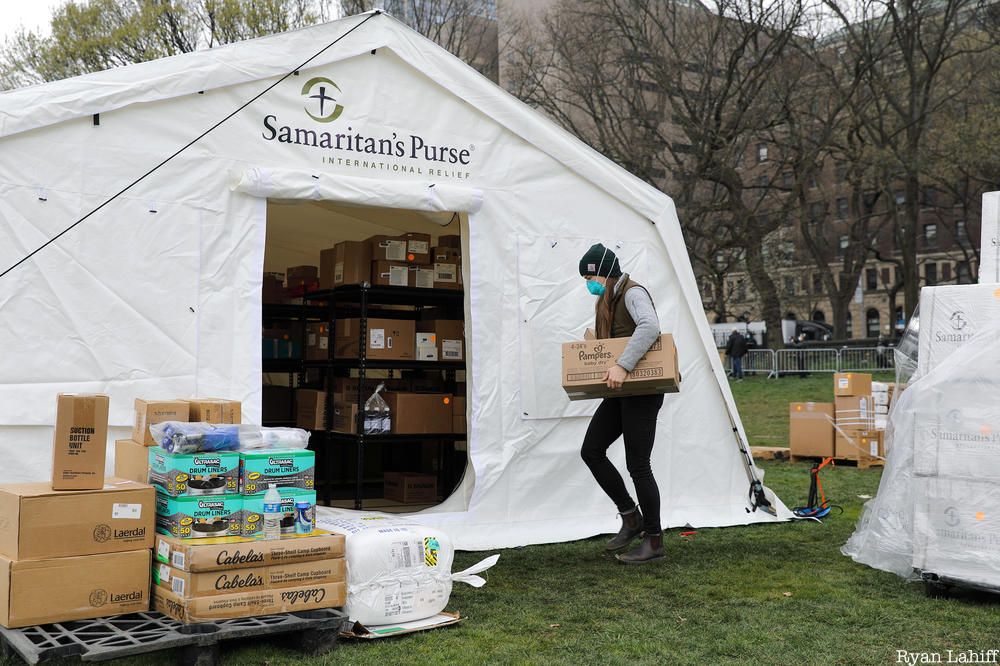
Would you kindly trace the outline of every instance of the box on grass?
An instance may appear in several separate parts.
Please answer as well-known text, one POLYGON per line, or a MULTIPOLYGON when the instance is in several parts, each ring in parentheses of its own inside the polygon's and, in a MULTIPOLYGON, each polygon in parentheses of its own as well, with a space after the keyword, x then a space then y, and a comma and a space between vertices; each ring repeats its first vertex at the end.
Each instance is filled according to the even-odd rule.
POLYGON ((868 396, 872 394, 872 375, 865 373, 834 373, 834 396, 839 397, 868 396))
POLYGON ((15 560, 25 560, 119 552, 152 547, 155 515, 154 489, 150 486, 118 478, 109 478, 102 490, 56 491, 47 483, 7 484, 0 486, 0 554, 15 560))
POLYGON ((154 609, 183 623, 211 622, 216 620, 277 614, 343 606, 346 602, 346 585, 342 582, 266 590, 258 590, 214 596, 185 599, 159 586, 153 588, 153 603, 154 609))
POLYGON ((834 453, 834 403, 800 402, 789 404, 789 439, 790 451, 791 455, 831 457, 834 453))
POLYGON ((842 428, 837 431, 835 441, 835 457, 848 460, 856 460, 861 462, 874 460, 884 457, 884 432, 873 429, 865 430, 842 428))
POLYGON ((53 441, 53 456, 52 489, 59 490, 99 489, 103 487, 107 444, 109 401, 108 395, 92 394, 58 394, 57 399, 57 409, 53 441))

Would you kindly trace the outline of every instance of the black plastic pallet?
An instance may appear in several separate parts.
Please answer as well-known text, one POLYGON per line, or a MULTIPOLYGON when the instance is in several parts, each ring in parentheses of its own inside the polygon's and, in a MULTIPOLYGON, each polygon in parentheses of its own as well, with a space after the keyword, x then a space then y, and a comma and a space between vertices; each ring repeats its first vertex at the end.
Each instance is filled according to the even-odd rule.
POLYGON ((102 661, 164 650, 179 648, 178 663, 193 666, 212 666, 218 661, 220 642, 236 639, 297 633, 296 639, 297 647, 306 654, 315 655, 326 653, 335 647, 339 632, 347 616, 336 608, 295 613, 233 619, 209 623, 184 624, 155 611, 136 613, 111 617, 34 626, 18 629, 0 628, 0 638, 4 657, 16 654, 29 664, 67 658, 78 657, 83 661, 102 661))

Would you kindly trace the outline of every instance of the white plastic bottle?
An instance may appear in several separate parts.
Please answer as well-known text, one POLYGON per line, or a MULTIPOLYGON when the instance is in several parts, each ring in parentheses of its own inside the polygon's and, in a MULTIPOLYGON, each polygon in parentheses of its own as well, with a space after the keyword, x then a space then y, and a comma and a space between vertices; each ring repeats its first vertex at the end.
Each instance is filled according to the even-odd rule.
POLYGON ((282 517, 281 504, 281 497, 275 483, 270 483, 264 498, 263 533, 264 540, 273 540, 280 539, 281 533, 281 521, 282 517))

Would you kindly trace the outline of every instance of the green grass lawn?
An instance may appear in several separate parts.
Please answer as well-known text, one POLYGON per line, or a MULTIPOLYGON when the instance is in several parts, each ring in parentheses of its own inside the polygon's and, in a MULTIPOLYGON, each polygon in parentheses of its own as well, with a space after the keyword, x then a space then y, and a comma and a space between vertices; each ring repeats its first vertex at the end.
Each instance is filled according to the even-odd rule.
MULTIPOLYGON (((681 538, 677 528, 665 533, 666 561, 641 567, 623 567, 602 553, 603 537, 571 543, 503 550, 483 589, 456 586, 449 607, 467 618, 456 627, 368 643, 345 643, 325 658, 305 659, 273 640, 232 647, 224 652, 224 664, 525 664, 896 664, 896 650, 940 652, 947 661, 947 650, 986 650, 1000 646, 1000 606, 990 597, 974 596, 945 600, 926 599, 921 586, 858 564, 838 552, 852 531, 866 495, 875 495, 881 470, 839 466, 822 472, 828 498, 845 511, 824 521, 699 530, 692 539, 681 538)), ((789 399, 828 399, 830 377, 805 379, 749 380, 736 385, 737 396, 753 443, 775 443, 782 435, 789 399)), ((808 488, 808 463, 761 462, 766 482, 790 506, 804 503, 808 488)), ((455 570, 477 563, 485 553, 458 553, 455 570)), ((167 655, 130 660, 137 664, 165 663, 167 655)))

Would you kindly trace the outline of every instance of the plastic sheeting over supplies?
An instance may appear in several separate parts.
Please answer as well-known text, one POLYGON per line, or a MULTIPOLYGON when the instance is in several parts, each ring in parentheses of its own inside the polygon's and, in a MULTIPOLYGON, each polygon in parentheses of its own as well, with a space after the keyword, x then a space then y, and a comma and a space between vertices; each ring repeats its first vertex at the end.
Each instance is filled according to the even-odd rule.
MULTIPOLYGON (((261 422, 261 295, 266 233, 278 227, 267 215, 283 201, 313 201, 346 209, 418 211, 433 222, 462 226, 469 411, 469 463, 461 486, 441 505, 412 516, 420 524, 446 529, 459 549, 484 549, 579 539, 619 528, 614 504, 599 491, 578 453, 595 402, 570 403, 559 383, 561 343, 581 338, 593 318, 593 301, 576 272, 581 250, 598 241, 616 249, 625 269, 651 291, 664 331, 673 334, 685 387, 660 410, 652 464, 661 489, 663 525, 705 527, 788 520, 792 513, 768 490, 776 515, 751 508, 747 490, 762 474, 736 444, 745 437, 705 316, 673 203, 667 196, 632 176, 423 37, 386 15, 361 17, 0 94, 0 271, 18 261, 356 25, 356 30, 0 281, 0 455, 5 460, 2 482, 46 478, 51 462, 52 394, 63 391, 108 393, 111 426, 129 426, 134 399, 221 395, 242 401, 244 422, 261 422), (392 140, 456 150, 366 154, 370 142, 314 147, 309 132, 392 140), (306 83, 335 82, 338 117, 316 122, 320 109, 306 83), (302 141, 282 141, 266 124, 301 130, 302 141)), ((287 228, 281 251, 317 252, 315 241, 287 228)), ((624 452, 616 445, 611 460, 624 471, 624 452)), ((388 233, 398 215, 379 215, 388 233)))
POLYGON ((444 610, 448 602, 454 581, 480 588, 487 582, 478 575, 496 564, 500 555, 493 555, 466 570, 452 574, 451 569, 454 557, 454 547, 451 539, 440 529, 427 527, 404 519, 369 514, 346 518, 324 518, 319 521, 319 528, 345 535, 348 573, 348 599, 346 609, 350 620, 370 625, 406 622, 430 617, 444 610))
MULTIPOLYGON (((1000 410, 996 398, 997 387, 996 368, 1000 367, 1000 320, 978 327, 978 333, 953 350, 948 358, 911 382, 894 402, 889 418, 889 451, 877 496, 866 504, 856 530, 842 550, 856 561, 912 579, 926 573, 972 585, 1000 589, 1000 410)), ((921 337, 932 328, 924 328, 926 313, 922 312, 921 337)))

